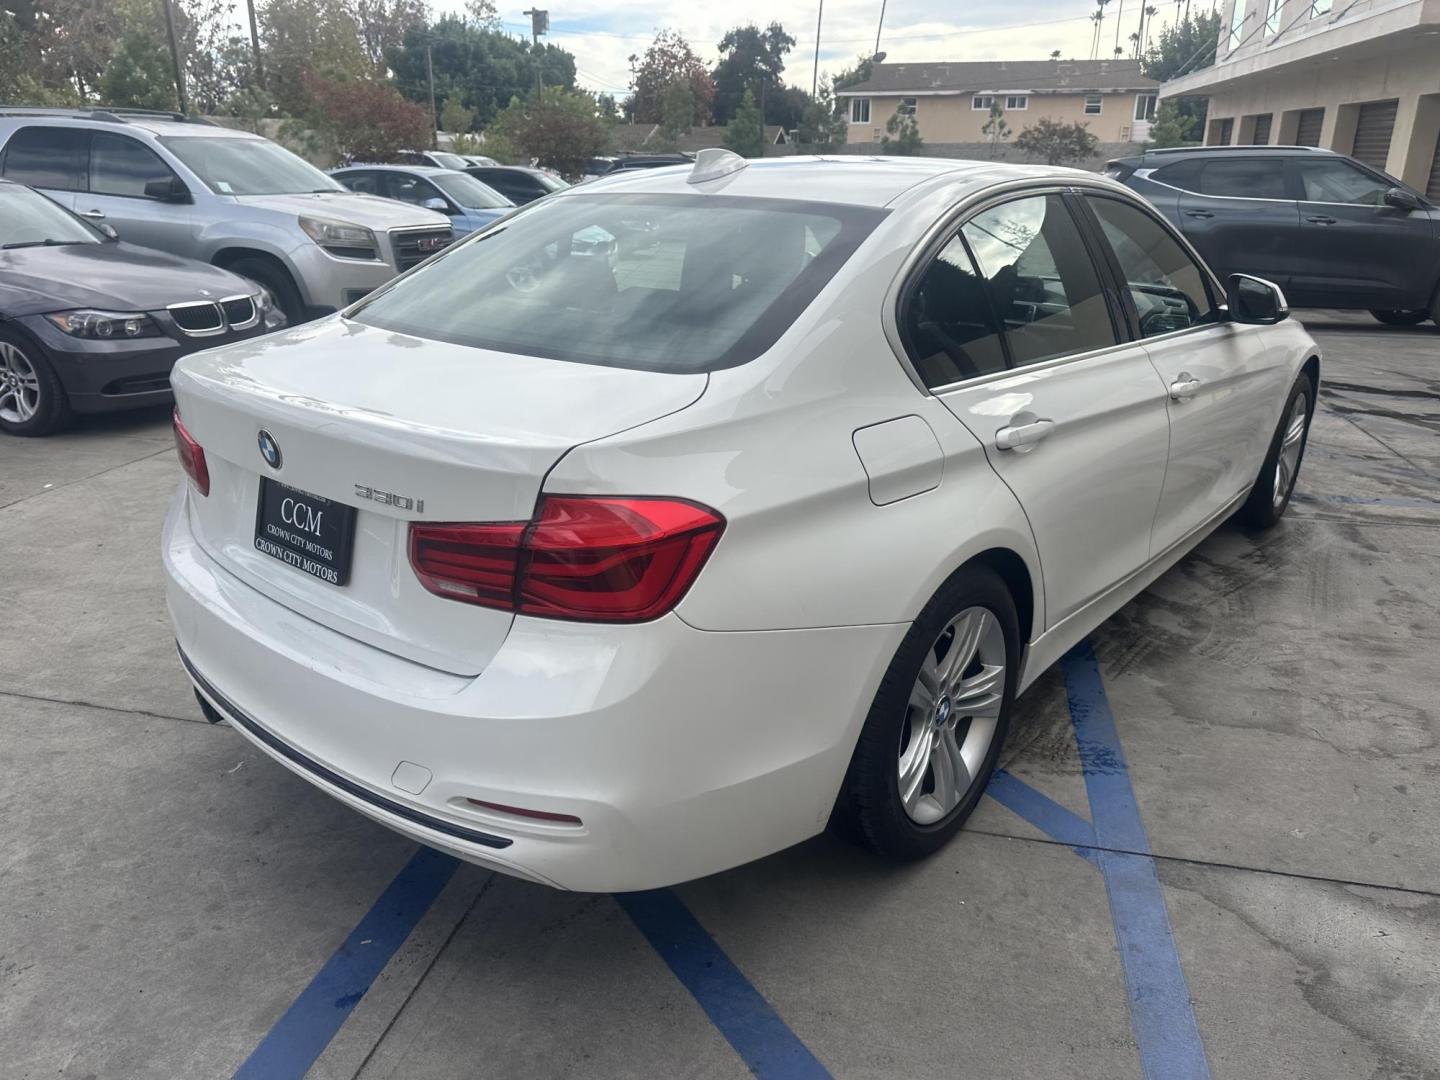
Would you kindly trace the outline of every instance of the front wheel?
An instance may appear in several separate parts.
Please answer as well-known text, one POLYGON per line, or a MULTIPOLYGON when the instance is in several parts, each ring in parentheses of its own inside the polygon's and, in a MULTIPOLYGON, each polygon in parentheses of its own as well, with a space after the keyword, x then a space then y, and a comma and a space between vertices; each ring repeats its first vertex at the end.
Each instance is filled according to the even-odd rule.
POLYGON ((1303 374, 1298 377, 1287 398, 1281 420, 1251 492, 1237 516, 1248 525, 1259 528, 1269 528, 1279 521, 1288 506, 1300 468, 1312 414, 1315 389, 1309 377, 1303 374))
POLYGON ((54 433, 68 424, 71 414, 68 398, 59 379, 38 346, 16 332, 0 328, 0 431, 19 436, 42 436, 54 433))
POLYGON ((965 567, 940 590, 911 627, 886 673, 863 728, 832 817, 837 829, 876 853, 896 859, 915 859, 939 849, 958 831, 978 803, 993 772, 1005 737, 1018 674, 1020 635, 1014 602, 1000 577, 984 566, 965 567))
POLYGON ((1383 324, 1397 326, 1414 326, 1430 318, 1432 314, 1426 310, 1371 310, 1372 316, 1383 324))

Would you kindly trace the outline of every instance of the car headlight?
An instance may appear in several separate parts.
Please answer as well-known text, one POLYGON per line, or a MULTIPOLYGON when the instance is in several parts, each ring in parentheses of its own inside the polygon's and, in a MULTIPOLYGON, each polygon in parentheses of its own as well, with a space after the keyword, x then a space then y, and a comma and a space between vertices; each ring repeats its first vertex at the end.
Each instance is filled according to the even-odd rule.
POLYGON ((51 323, 64 332, 74 337, 99 340, 112 339, 129 339, 162 336, 162 332, 154 320, 144 313, 122 313, 94 310, 80 310, 49 314, 45 316, 51 323))
POLYGON ((378 259, 378 246, 374 232, 368 228, 344 221, 300 215, 298 220, 301 228, 314 242, 332 254, 343 257, 362 259, 378 259))

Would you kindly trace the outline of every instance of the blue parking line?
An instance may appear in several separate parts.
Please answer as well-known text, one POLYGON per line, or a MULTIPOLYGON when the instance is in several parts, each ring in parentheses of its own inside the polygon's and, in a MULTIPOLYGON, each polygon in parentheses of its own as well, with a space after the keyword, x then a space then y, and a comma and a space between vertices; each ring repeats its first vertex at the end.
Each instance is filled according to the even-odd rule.
POLYGON ((234 1075, 236 1080, 301 1080, 452 877, 459 864, 456 858, 422 846, 393 880, 337 950, 285 1012, 234 1075))
POLYGON ((1096 658, 1088 641, 1077 646, 1061 660, 1068 702, 1089 798, 1099 866, 1105 882, 1126 983, 1131 1020, 1145 1080, 1210 1080, 1209 1068, 1148 841, 1096 658))
POLYGON ((660 890, 615 894, 615 899, 759 1080, 828 1080, 830 1074, 725 954, 672 890, 660 890))
POLYGON ((986 790, 987 794, 1057 842, 1071 845, 1076 854, 1093 862, 1096 858, 1096 838, 1091 824, 1003 769, 996 769, 986 790))

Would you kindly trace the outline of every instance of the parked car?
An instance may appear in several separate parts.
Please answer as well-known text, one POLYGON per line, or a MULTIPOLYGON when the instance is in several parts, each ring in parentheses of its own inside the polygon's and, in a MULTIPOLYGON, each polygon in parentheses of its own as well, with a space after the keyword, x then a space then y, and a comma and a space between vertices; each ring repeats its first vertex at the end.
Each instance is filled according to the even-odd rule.
POLYGON ((425 166, 453 170, 462 170, 470 166, 471 162, 465 156, 453 152, 438 150, 419 151, 411 150, 402 150, 395 155, 395 163, 408 165, 425 166))
POLYGON ((492 167, 500 165, 495 159, 480 155, 465 154, 460 155, 469 167, 492 167))
POLYGON ((451 169, 421 166, 373 165, 356 165, 332 171, 331 175, 353 192, 393 199, 447 215, 456 237, 467 235, 513 209, 515 204, 503 195, 472 177, 451 169))
POLYGON ((515 205, 524 205, 537 199, 570 186, 562 179, 541 169, 515 166, 468 167, 466 174, 485 184, 502 195, 515 205))
POLYGON ((694 162, 695 156, 681 153, 624 154, 615 160, 606 174, 628 170, 657 168, 678 165, 688 165, 694 162))
POLYGON ((1155 204, 1219 273, 1247 272, 1277 283, 1295 306, 1369 310, 1380 322, 1409 326, 1440 316, 1440 209, 1414 189, 1347 156, 1310 147, 1258 147, 1238 146, 1156 150, 1108 163, 1107 172, 1155 204))
POLYGON ((447 218, 421 208, 358 198, 302 159, 260 136, 175 115, 140 111, 0 108, 0 176, 38 188, 59 204, 91 220, 110 224, 123 240, 224 267, 265 287, 292 323, 345 307, 449 243, 454 238, 447 218))
POLYGON ((1232 514, 1259 528, 1276 524, 1291 498, 1319 382, 1319 351, 1273 285, 1237 274, 1224 286, 1148 203, 1112 180, 1057 168, 907 159, 783 159, 752 167, 729 151, 703 151, 692 171, 631 172, 546 197, 480 243, 461 244, 324 324, 184 359, 175 374, 183 478, 164 528, 163 551, 178 648, 205 711, 343 803, 415 839, 500 871, 575 890, 632 890, 670 884, 769 854, 836 824, 885 856, 914 858, 941 847, 975 807, 997 762, 1017 693, 1232 514), (612 258, 575 257, 572 240, 590 229, 618 238, 612 258))
POLYGON ((29 188, 0 179, 0 433, 41 436, 62 428, 73 412, 102 412, 169 401, 169 375, 176 358, 197 350, 252 337, 284 326, 284 317, 254 283, 217 267, 116 241, 113 232, 92 225, 29 188))

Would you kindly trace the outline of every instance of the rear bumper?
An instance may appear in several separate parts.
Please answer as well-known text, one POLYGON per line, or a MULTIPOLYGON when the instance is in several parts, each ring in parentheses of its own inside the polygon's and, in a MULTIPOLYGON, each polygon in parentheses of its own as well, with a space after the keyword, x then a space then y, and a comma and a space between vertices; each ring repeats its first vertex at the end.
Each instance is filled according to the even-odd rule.
POLYGON ((180 649, 198 689, 258 747, 338 800, 417 841, 503 872, 568 889, 617 892, 668 885, 738 865, 799 842, 823 829, 875 688, 905 629, 903 625, 744 633, 698 632, 673 615, 633 627, 600 627, 520 618, 482 675, 468 679, 403 660, 302 618, 236 579, 197 546, 188 526, 188 487, 182 486, 167 519, 163 544, 169 606, 180 649), (469 805, 466 797, 577 817, 582 824, 533 820, 469 805))

